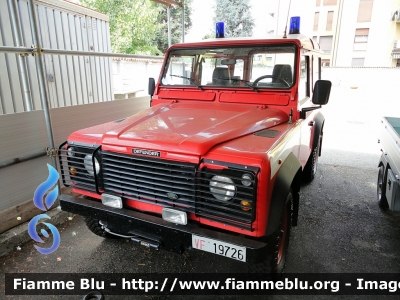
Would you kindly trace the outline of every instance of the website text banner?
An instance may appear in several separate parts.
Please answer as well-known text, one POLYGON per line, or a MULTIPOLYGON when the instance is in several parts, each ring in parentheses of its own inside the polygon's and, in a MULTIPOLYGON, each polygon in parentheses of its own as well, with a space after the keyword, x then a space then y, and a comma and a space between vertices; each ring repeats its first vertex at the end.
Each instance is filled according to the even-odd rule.
POLYGON ((236 274, 182 273, 177 274, 163 273, 159 274, 149 273, 104 274, 92 273, 61 273, 5 273, 5 295, 81 295, 94 290, 99 291, 105 295, 268 295, 272 294, 277 295, 400 295, 400 274, 365 274, 335 273, 329 274, 325 273, 311 274, 301 273, 284 275, 279 278, 269 278, 264 274, 252 274, 240 273, 236 274))

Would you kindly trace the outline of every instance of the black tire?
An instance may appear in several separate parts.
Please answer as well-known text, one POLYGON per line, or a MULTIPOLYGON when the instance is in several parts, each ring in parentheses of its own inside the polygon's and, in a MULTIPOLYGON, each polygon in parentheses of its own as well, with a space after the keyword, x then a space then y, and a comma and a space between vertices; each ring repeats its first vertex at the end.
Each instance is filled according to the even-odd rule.
POLYGON ((118 236, 113 235, 106 232, 102 227, 99 220, 89 217, 85 217, 85 222, 89 230, 91 231, 95 234, 101 237, 105 238, 109 238, 114 239, 118 238, 118 236))
POLYGON ((292 221, 292 207, 293 199, 292 194, 290 191, 286 200, 284 209, 281 218, 279 228, 276 232, 267 237, 268 248, 267 259, 263 262, 255 264, 253 263, 248 263, 248 268, 250 273, 258 273, 269 274, 273 278, 279 278, 279 275, 283 273, 286 266, 286 260, 288 249, 289 244, 292 221))
POLYGON ((379 168, 378 172, 377 185, 377 197, 380 208, 385 209, 387 209, 389 207, 385 193, 386 193, 386 187, 387 173, 385 173, 385 169, 383 165, 382 164, 379 168))
POLYGON ((317 144, 313 149, 303 170, 303 178, 305 182, 309 182, 313 181, 316 175, 317 170, 317 166, 320 149, 320 138, 318 138, 318 140, 317 144))

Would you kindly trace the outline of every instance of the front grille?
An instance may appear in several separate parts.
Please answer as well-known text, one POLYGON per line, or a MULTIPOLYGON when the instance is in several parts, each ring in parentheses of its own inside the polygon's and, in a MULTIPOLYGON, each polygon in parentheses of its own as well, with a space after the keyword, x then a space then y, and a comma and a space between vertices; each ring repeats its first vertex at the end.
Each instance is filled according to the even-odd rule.
POLYGON ((195 178, 196 164, 174 162, 158 159, 127 155, 107 152, 102 152, 102 168, 104 180, 104 188, 105 192, 113 192, 124 195, 124 196, 146 202, 158 204, 165 206, 179 207, 191 212, 195 212, 195 178))
MULTIPOLYGON (((102 151, 102 171, 104 191, 116 193, 128 198, 159 205, 172 207, 189 212, 194 212, 197 216, 242 228, 251 230, 251 225, 255 215, 256 174, 252 171, 231 167, 220 170, 211 170, 206 169, 198 170, 196 164, 177 162, 155 158, 114 153, 102 151), (227 201, 216 199, 210 190, 210 182, 215 175, 230 177, 235 186, 234 196, 227 201), (243 185, 242 174, 251 174, 250 186, 243 185), (244 207, 241 201, 246 201, 248 206, 244 207)), ((224 188, 217 187, 216 189, 224 193, 224 188)))

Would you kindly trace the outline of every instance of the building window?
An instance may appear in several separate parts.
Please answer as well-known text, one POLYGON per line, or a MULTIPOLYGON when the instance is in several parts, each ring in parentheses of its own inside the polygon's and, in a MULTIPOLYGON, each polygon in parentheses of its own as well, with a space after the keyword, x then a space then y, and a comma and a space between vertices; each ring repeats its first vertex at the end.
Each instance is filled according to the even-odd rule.
POLYGON ((350 66, 355 67, 362 67, 364 66, 364 62, 365 58, 353 58, 352 61, 352 65, 350 66))
POLYGON ((326 6, 333 6, 337 4, 337 0, 323 0, 323 5, 326 6))
POLYGON ((318 39, 317 36, 313 36, 313 38, 312 38, 314 43, 318 43, 318 39))
POLYGON ((320 48, 324 54, 329 54, 331 53, 332 45, 333 36, 321 36, 320 39, 320 48))
POLYGON ((368 40, 369 30, 368 28, 360 28, 356 30, 354 42, 353 50, 358 51, 363 51, 367 50, 367 44, 368 40))
POLYGON ((319 16, 319 12, 315 12, 314 21, 314 31, 318 31, 319 16))
POLYGON ((332 11, 328 11, 327 17, 326 30, 327 31, 332 31, 332 27, 333 19, 334 12, 332 11))
POLYGON ((330 65, 330 60, 328 59, 322 59, 321 63, 322 61, 322 67, 329 67, 330 65))
POLYGON ((319 7, 320 5, 320 0, 316 0, 316 6, 319 7))
POLYGON ((373 0, 360 0, 358 13, 357 22, 361 23, 364 22, 369 22, 371 21, 371 17, 373 4, 373 0))

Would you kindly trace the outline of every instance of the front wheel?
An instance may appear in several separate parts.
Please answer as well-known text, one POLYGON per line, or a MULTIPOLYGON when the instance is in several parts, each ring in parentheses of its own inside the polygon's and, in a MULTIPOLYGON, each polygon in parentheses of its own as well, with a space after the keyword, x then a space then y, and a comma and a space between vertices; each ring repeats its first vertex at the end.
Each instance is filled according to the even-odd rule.
POLYGON ((387 199, 385 194, 386 192, 386 182, 385 169, 383 165, 382 164, 379 168, 378 172, 377 187, 377 197, 379 205, 382 209, 384 209, 388 208, 388 204, 387 199))
POLYGON ((310 182, 315 178, 317 170, 317 166, 320 148, 320 138, 318 138, 318 140, 317 144, 313 149, 303 170, 303 178, 306 182, 310 182))
POLYGON ((269 274, 273 276, 278 276, 283 273, 286 265, 286 260, 288 249, 289 244, 292 221, 292 207, 293 199, 292 194, 293 193, 289 192, 286 200, 284 209, 281 218, 279 228, 276 232, 267 237, 268 248, 267 259, 263 262, 255 264, 248 263, 249 268, 249 272, 254 273, 260 273, 269 274))
POLYGON ((95 234, 101 237, 105 238, 109 238, 114 239, 119 237, 116 236, 106 232, 101 224, 101 221, 97 219, 89 217, 85 217, 85 222, 89 230, 93 232, 95 234))

